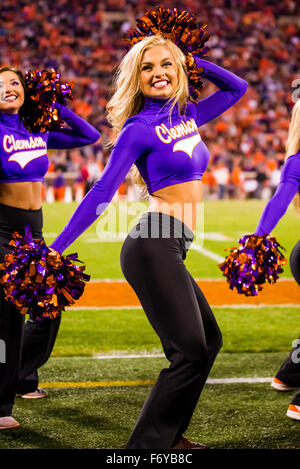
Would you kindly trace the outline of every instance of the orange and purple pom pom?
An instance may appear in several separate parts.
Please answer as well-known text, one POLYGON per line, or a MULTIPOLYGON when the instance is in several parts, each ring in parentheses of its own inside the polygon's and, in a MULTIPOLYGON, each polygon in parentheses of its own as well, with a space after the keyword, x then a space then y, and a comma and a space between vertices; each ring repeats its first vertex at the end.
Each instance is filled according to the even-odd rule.
POLYGON ((278 280, 279 276, 283 271, 283 266, 287 264, 287 260, 279 249, 285 249, 280 246, 276 239, 268 235, 261 236, 253 235, 247 235, 239 240, 240 246, 229 249, 232 252, 228 255, 223 263, 219 264, 220 269, 227 280, 231 289, 236 288, 238 293, 248 296, 255 296, 263 289, 263 285, 267 282, 274 283, 278 280))
POLYGON ((63 123, 59 118, 57 110, 55 106, 56 102, 65 106, 67 99, 73 99, 72 94, 73 83, 63 83, 60 73, 53 70, 33 70, 25 73, 25 78, 28 100, 30 104, 30 116, 32 131, 37 132, 44 132, 56 129, 62 127, 63 123))
POLYGON ((159 7, 147 13, 141 18, 136 20, 137 25, 137 29, 130 29, 125 40, 130 48, 147 37, 155 35, 161 35, 164 39, 173 41, 179 47, 186 57, 186 64, 189 81, 190 97, 192 101, 197 102, 200 98, 202 88, 201 73, 203 73, 203 69, 197 69, 193 56, 202 57, 208 55, 209 49, 205 44, 211 36, 206 29, 206 25, 200 26, 195 17, 186 11, 178 12, 176 8, 172 9, 159 7))
POLYGON ((73 262, 80 262, 75 254, 63 256, 47 247, 43 239, 33 239, 28 225, 24 236, 14 233, 11 241, 4 246, 12 252, 5 255, 5 260, 0 266, 0 282, 4 291, 6 300, 14 304, 21 314, 31 313, 34 318, 39 320, 43 318, 55 318, 68 306, 74 303, 83 293, 86 282, 90 279, 89 275, 83 273, 85 266, 78 266, 73 262))

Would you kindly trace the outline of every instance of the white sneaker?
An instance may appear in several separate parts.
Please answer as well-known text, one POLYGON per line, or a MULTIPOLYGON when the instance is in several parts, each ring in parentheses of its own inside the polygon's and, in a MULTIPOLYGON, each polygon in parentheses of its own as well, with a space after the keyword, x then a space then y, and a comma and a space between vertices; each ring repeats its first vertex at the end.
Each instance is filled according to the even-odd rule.
POLYGON ((14 418, 10 416, 5 416, 7 417, 0 417, 0 430, 4 429, 8 429, 18 427, 19 425, 19 424, 14 418))
POLYGON ((271 386, 271 387, 277 390, 278 391, 290 391, 299 389, 299 386, 291 386, 286 384, 280 380, 275 377, 272 379, 271 386))
POLYGON ((184 437, 182 437, 176 444, 169 449, 208 449, 210 448, 206 445, 198 442, 192 442, 186 438, 184 437))
POLYGON ((288 408, 287 413, 286 415, 291 418, 295 420, 300 420, 300 406, 295 405, 291 404, 288 408))
POLYGON ((45 389, 41 388, 37 388, 34 392, 18 395, 18 397, 20 397, 24 399, 36 399, 43 398, 48 396, 48 392, 45 389))

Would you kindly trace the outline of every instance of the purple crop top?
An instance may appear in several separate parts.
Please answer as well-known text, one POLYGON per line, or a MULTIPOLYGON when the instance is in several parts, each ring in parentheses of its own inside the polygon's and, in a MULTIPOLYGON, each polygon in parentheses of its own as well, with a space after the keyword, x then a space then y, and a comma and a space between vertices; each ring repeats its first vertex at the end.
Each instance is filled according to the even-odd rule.
POLYGON ((91 225, 107 206, 133 164, 137 166, 146 184, 150 195, 161 188, 180 183, 195 180, 200 180, 208 164, 209 154, 206 146, 201 139, 198 128, 202 125, 220 115, 240 99, 247 89, 247 82, 228 71, 203 59, 195 58, 198 67, 203 67, 204 71, 203 76, 221 89, 196 104, 189 102, 181 114, 176 104, 170 114, 171 104, 166 100, 146 98, 144 107, 138 114, 128 119, 124 125, 101 177, 79 205, 61 234, 56 238, 51 247, 61 253, 83 232, 91 225))
POLYGON ((23 124, 18 114, 10 114, 0 113, 0 183, 7 183, 32 181, 41 181, 46 173, 49 165, 47 154, 47 148, 62 149, 75 148, 94 143, 98 139, 100 135, 98 131, 88 123, 65 107, 56 103, 60 118, 68 124, 71 128, 63 128, 48 132, 42 133, 32 133, 28 130, 24 128, 23 124))
POLYGON ((280 182, 274 195, 267 204, 258 223, 255 234, 261 236, 266 234, 270 234, 285 213, 289 205, 298 191, 300 190, 300 152, 290 156, 286 161, 282 168, 280 182))

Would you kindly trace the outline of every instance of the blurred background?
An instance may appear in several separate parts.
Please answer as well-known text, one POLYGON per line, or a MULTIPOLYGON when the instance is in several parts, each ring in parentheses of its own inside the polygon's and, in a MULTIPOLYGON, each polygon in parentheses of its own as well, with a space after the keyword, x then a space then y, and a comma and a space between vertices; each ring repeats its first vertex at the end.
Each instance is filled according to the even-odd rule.
MULTIPOLYGON (((300 2, 296 0, 208 0, 202 2, 195 0, 165 1, 160 5, 169 8, 186 9, 197 17, 200 23, 207 24, 212 35, 209 44, 211 50, 208 59, 230 70, 247 80, 249 84, 248 92, 236 105, 214 121, 202 126, 200 134, 210 150, 210 162, 203 179, 205 200, 226 199, 270 199, 279 181, 281 167, 285 157, 285 145, 293 101, 293 86, 300 81, 300 2)), ((43 196, 45 201, 79 201, 101 175, 110 155, 103 145, 110 137, 110 129, 105 118, 105 106, 111 94, 113 74, 125 51, 124 36, 130 27, 134 26, 134 20, 158 5, 146 0, 115 0, 97 1, 41 0, 33 3, 29 0, 1 0, 0 23, 0 64, 17 66, 24 72, 31 69, 53 68, 62 74, 63 79, 74 81, 74 100, 68 104, 74 111, 94 125, 101 132, 102 138, 93 146, 67 151, 49 151, 50 167, 45 179, 43 196)), ((115 200, 126 195, 129 201, 134 201, 138 196, 130 172, 115 196, 115 200)), ((215 87, 205 79, 203 97, 215 91, 215 87)))

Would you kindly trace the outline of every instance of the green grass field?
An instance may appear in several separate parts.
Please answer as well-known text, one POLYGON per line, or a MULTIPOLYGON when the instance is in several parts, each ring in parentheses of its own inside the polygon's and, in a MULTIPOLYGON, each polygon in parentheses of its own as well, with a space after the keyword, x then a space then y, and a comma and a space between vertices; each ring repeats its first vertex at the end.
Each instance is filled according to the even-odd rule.
MULTIPOLYGON (((40 380, 47 383, 64 382, 74 383, 155 380, 161 368, 168 366, 158 339, 148 323, 142 309, 123 309, 67 310, 63 316, 58 338, 51 359, 40 369, 40 380), (129 358, 127 354, 157 353, 156 357, 129 358), (97 359, 106 355, 115 355, 115 358, 97 359)), ((49 387, 50 398, 33 401, 16 399, 13 416, 20 422, 20 428, 0 433, 0 448, 84 449, 124 448, 143 403, 151 388, 151 384, 138 386, 112 386, 80 387, 49 387)), ((300 423, 287 418, 285 414, 293 393, 279 393, 271 389, 268 380, 264 382, 210 382, 205 386, 186 436, 208 444, 214 449, 300 449, 300 423)), ((223 334, 224 344, 211 372, 210 379, 247 378, 271 378, 288 354, 292 341, 299 336, 299 307, 272 306, 251 308, 217 307, 214 311, 223 334)), ((265 202, 251 200, 204 202, 204 231, 209 239, 204 239, 203 248, 223 258, 226 254, 225 249, 236 245, 239 238, 254 231, 265 202)), ((86 263, 86 271, 95 279, 123 279, 119 259, 122 242, 117 240, 101 242, 97 234, 102 230, 103 221, 96 221, 65 253, 78 252, 79 258, 86 263)), ((75 204, 44 204, 44 231, 46 240, 49 244, 61 230, 75 208, 75 204)), ((214 260, 191 248, 185 264, 195 278, 224 279, 214 260)), ((291 206, 273 233, 289 255, 293 246, 299 239, 299 219, 291 206)), ((140 211, 146 210, 145 204, 133 204, 127 207, 124 202, 120 207, 114 205, 111 213, 117 217, 116 229, 123 233, 133 222, 140 211)), ((291 278, 290 268, 286 266, 283 277, 291 278)))
MULTIPOLYGON (((132 226, 142 212, 148 210, 145 203, 139 202, 132 204, 121 203, 120 207, 114 204, 110 205, 110 215, 106 212, 67 249, 64 253, 78 252, 79 256, 87 265, 86 271, 96 279, 102 279, 106 278, 117 279, 123 278, 120 267, 119 258, 122 241, 102 242, 98 235, 103 225, 106 232, 111 216, 112 226, 122 233, 132 226), (120 220, 126 220, 120 227, 120 220)), ((205 202, 200 212, 199 233, 203 224, 205 233, 220 233, 231 239, 218 241, 211 239, 204 239, 204 248, 212 251, 223 258, 226 254, 225 249, 237 245, 237 241, 242 235, 253 233, 265 205, 265 201, 250 200, 244 201, 227 200, 223 201, 213 201, 205 202), (202 213, 205 217, 202 222, 202 213)), ((46 240, 49 244, 63 228, 76 207, 76 203, 70 204, 57 203, 44 205, 44 231, 46 240)), ((300 220, 293 207, 289 207, 285 216, 279 223, 273 233, 289 255, 292 248, 299 238, 299 226, 300 220)), ((185 264, 195 278, 223 278, 215 261, 194 251, 190 251, 185 264)), ((285 267, 284 277, 291 277, 289 266, 285 267)), ((114 232, 111 228, 108 232, 114 232)))

